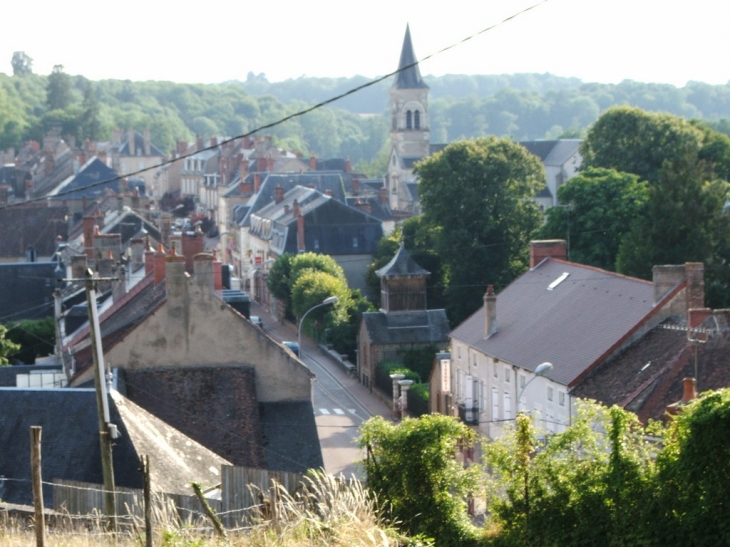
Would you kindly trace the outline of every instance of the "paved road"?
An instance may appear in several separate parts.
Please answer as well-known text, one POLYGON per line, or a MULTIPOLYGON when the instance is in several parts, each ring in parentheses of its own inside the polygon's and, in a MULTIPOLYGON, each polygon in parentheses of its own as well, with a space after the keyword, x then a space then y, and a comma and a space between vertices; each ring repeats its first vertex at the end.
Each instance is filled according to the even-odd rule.
MULTIPOLYGON (((324 460, 325 469, 329 474, 363 477, 356 463, 364 458, 356 443, 359 426, 370 417, 377 414, 391 418, 392 413, 388 406, 362 386, 356 379, 348 377, 338 364, 310 340, 303 336, 300 358, 317 376, 313 386, 313 407, 324 460)), ((298 339, 295 326, 286 322, 282 325, 275 321, 267 311, 256 303, 251 302, 251 315, 257 315, 262 318, 265 332, 278 341, 298 339)))

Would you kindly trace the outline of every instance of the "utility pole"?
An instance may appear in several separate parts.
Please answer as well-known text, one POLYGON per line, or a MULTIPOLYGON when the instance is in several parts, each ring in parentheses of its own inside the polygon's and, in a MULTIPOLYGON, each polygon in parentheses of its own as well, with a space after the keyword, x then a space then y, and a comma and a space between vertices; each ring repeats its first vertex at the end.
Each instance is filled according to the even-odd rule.
POLYGON ((107 529, 112 532, 116 532, 116 522, 115 491, 111 442, 112 436, 105 380, 98 311, 96 305, 96 283, 102 279, 93 277, 92 269, 87 269, 85 280, 85 286, 87 299, 95 383, 98 415, 101 452, 101 458, 105 496, 105 512, 108 518, 107 529))

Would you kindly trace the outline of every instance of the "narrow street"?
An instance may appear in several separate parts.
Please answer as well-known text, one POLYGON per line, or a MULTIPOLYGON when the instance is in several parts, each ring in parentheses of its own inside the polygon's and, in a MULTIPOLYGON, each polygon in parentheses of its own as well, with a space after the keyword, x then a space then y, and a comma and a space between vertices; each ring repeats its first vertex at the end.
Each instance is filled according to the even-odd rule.
MULTIPOLYGON (((364 478, 356 462, 365 458, 356 444, 360 425, 373 415, 381 415, 388 418, 392 417, 392 410, 381 400, 372 394, 354 378, 349 377, 340 365, 318 347, 315 343, 303 336, 300 357, 306 366, 315 373, 316 378, 313 384, 313 406, 326 472, 335 475, 343 474, 347 477, 354 475, 360 479, 364 478)), ((251 315, 259 316, 263 322, 264 331, 275 340, 297 340, 297 331, 294 325, 287 322, 280 324, 258 303, 251 302, 251 315)))

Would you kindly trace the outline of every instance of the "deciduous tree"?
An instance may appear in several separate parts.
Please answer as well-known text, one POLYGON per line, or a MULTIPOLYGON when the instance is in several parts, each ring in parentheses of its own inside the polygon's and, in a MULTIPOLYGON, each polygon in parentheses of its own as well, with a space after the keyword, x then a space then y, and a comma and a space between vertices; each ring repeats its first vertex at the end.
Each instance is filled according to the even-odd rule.
POLYGON ((417 164, 415 170, 420 179, 419 191, 423 208, 424 220, 435 232, 435 249, 445 266, 446 292, 451 323, 458 323, 481 304, 481 298, 488 283, 502 288, 527 267, 527 250, 530 237, 539 226, 542 216, 533 198, 544 184, 544 172, 540 160, 518 144, 511 141, 492 137, 453 143, 440 152, 417 164))
POLYGON ((64 65, 55 65, 51 73, 48 77, 46 102, 49 110, 54 110, 58 109, 62 110, 68 107, 72 101, 72 89, 70 76, 64 72, 64 65))

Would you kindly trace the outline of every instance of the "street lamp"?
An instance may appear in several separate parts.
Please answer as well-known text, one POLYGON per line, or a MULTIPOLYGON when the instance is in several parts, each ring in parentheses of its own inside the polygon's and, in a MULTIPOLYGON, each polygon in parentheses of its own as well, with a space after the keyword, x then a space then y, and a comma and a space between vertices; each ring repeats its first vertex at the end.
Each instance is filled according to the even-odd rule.
POLYGON ((301 328, 304 321, 306 317, 309 313, 315 309, 328 305, 337 303, 339 299, 337 296, 330 296, 321 303, 314 306, 306 311, 301 318, 299 322, 298 329, 298 341, 299 351, 301 355, 303 355, 303 351, 301 343, 301 328))
POLYGON ((519 412, 519 403, 522 395, 529 384, 538 377, 546 375, 553 367, 552 363, 548 362, 544 362, 537 366, 534 372, 534 376, 524 385, 518 395, 516 403, 519 412))

